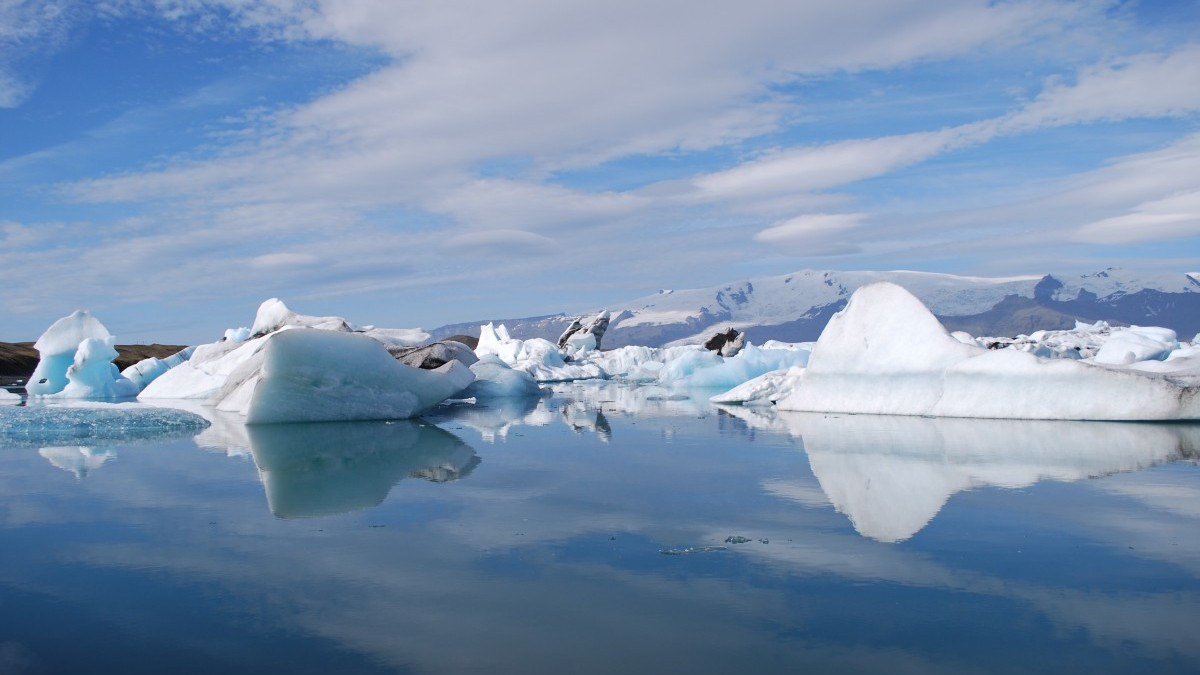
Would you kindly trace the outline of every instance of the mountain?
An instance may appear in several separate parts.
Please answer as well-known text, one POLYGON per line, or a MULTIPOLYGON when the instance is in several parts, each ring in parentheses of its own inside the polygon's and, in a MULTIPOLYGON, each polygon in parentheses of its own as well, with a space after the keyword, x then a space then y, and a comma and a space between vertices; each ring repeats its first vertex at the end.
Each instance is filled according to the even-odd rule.
MULTIPOLYGON (((805 270, 786 275, 757 278, 706 289, 668 290, 608 307, 614 317, 602 341, 605 348, 632 344, 658 346, 674 342, 698 342, 731 326, 747 333, 750 340, 760 344, 766 340, 815 341, 831 315, 841 309, 856 288, 883 279, 905 287, 924 302, 950 330, 964 330, 976 336, 1012 336, 1037 330, 1072 328, 1075 321, 1094 322, 1101 319, 1116 325, 1155 325, 1174 329, 1182 339, 1189 340, 1200 331, 1200 273, 1140 273, 1114 268, 1090 274, 988 278, 905 271, 876 272, 864 271, 845 272, 805 270)), ((572 320, 595 312, 451 324, 430 332, 437 339, 456 334, 476 335, 482 322, 504 323, 513 337, 557 339, 572 320)))

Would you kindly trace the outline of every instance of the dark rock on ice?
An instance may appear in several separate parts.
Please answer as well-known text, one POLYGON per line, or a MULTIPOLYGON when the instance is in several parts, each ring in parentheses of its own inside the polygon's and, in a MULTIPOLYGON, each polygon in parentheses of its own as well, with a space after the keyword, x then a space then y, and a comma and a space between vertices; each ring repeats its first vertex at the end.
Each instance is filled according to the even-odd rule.
POLYGON ((575 336, 592 335, 595 340, 595 349, 600 349, 602 338, 610 323, 610 314, 606 310, 586 321, 575 319, 562 334, 558 341, 558 346, 564 350, 575 336))
POLYGON ((428 370, 433 370, 451 361, 458 361, 467 366, 473 365, 479 360, 472 349, 461 342, 450 340, 445 340, 418 347, 410 347, 390 348, 389 352, 399 361, 407 365, 428 370))
POLYGON ((704 343, 704 347, 709 350, 716 352, 720 355, 726 357, 732 357, 738 353, 743 349, 745 342, 745 333, 739 333, 735 328, 731 328, 724 332, 715 334, 704 343))

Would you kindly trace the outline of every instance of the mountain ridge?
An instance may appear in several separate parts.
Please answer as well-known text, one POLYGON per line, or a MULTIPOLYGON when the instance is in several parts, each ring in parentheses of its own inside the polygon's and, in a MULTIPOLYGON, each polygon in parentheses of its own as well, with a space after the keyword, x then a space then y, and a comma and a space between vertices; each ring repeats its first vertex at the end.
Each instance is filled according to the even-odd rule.
MULTIPOLYGON (((973 335, 1012 336, 1037 330, 1072 328, 1077 320, 1089 323, 1101 320, 1116 324, 1165 326, 1174 330, 1187 341, 1200 331, 1200 280, 1197 273, 1141 273, 1112 267, 1092 273, 1077 275, 1051 274, 994 278, 908 271, 861 271, 801 270, 790 274, 749 279, 707 288, 668 290, 607 306, 613 318, 603 341, 605 348, 634 344, 652 346, 680 343, 696 343, 730 327, 746 332, 752 341, 760 343, 771 339, 796 342, 815 340, 830 317, 842 308, 857 287, 876 281, 892 281, 910 290, 927 305, 949 330, 965 330, 973 335)), ((463 333, 474 334, 482 323, 504 323, 513 337, 556 339, 572 320, 598 312, 594 311, 519 318, 493 318, 478 322, 449 324, 429 332, 435 339, 463 333)))

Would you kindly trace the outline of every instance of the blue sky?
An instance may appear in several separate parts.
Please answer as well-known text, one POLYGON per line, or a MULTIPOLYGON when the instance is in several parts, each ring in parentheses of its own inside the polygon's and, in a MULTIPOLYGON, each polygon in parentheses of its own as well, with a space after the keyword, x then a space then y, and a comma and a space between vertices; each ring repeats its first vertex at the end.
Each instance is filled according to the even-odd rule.
POLYGON ((0 340, 29 340, 73 309, 90 308, 122 342, 206 342, 250 321, 259 302, 275 295, 299 311, 389 327, 434 327, 451 322, 588 309, 670 288, 700 287, 804 269, 906 269, 995 276, 1093 271, 1110 266, 1177 272, 1200 270, 1200 2, 845 0, 839 3, 756 0, 722 3, 645 0, 601 3, 353 0, 0 0, 0 340))

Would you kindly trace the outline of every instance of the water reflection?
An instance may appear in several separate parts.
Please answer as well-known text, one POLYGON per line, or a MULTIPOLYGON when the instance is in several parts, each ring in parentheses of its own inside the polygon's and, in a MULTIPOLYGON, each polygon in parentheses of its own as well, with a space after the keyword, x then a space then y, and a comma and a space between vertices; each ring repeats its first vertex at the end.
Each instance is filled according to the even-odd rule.
POLYGON ((110 448, 98 448, 82 446, 55 446, 39 448, 38 454, 49 461, 52 465, 73 474, 76 478, 81 480, 108 461, 116 457, 116 452, 110 448))
POLYGON ((281 518, 320 516, 373 507, 383 502, 394 484, 407 477, 418 477, 441 482, 465 477, 480 461, 473 449, 456 436, 423 421, 400 421, 253 425, 245 427, 271 512, 281 518))
MULTIPOLYGON (((800 413, 742 411, 743 419, 763 423, 801 438, 813 473, 830 502, 850 519, 859 534, 882 542, 898 542, 909 538, 926 526, 955 492, 986 486, 1022 488, 1043 480, 1070 481, 1141 469, 1195 454, 1200 438, 1200 425, 1010 420, 990 420, 800 413)), ((782 495, 788 491, 773 486, 782 495)))

